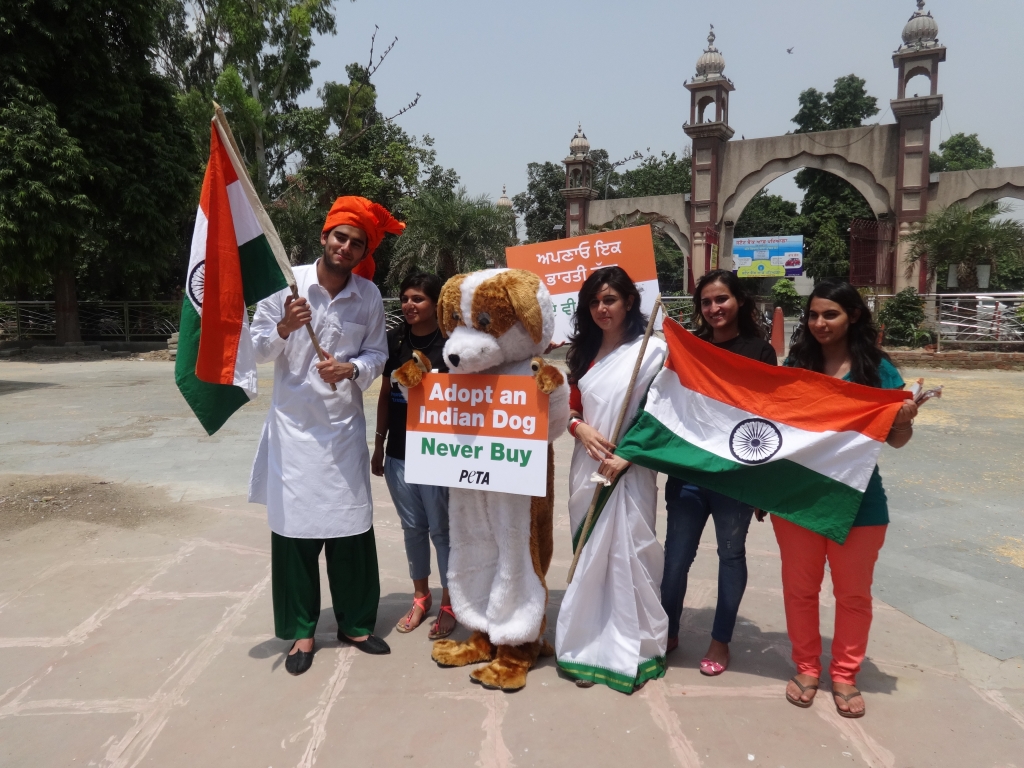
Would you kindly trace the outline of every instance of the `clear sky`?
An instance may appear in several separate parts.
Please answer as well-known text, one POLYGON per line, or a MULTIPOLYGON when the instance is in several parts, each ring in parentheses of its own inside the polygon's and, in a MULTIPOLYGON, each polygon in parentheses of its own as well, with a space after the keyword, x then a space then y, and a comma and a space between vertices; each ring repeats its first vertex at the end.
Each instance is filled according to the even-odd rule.
MULTIPOLYGON (((730 116, 737 138, 772 136, 791 130, 799 92, 809 86, 828 91, 837 77, 852 73, 866 79, 868 91, 879 99, 878 122, 894 122, 887 102, 896 95, 896 74, 890 55, 901 43, 900 32, 915 8, 915 0, 633 0, 626 2, 599 0, 436 1, 432 0, 336 0, 339 35, 318 39, 313 54, 322 64, 314 73, 317 85, 327 80, 344 81, 346 63, 366 60, 370 35, 377 23, 379 50, 397 35, 399 41, 375 78, 381 110, 389 115, 421 92, 420 104, 398 120, 409 133, 434 136, 439 162, 458 171, 470 192, 498 198, 505 183, 510 196, 525 189, 527 162, 563 159, 579 120, 593 147, 606 148, 615 160, 636 150, 680 151, 689 143, 680 126, 688 116, 689 93, 683 87, 706 43, 709 23, 715 24, 716 44, 727 60, 725 74, 735 83, 730 116)), ((1017 0, 928 0, 948 53, 938 78, 946 109, 933 124, 933 138, 958 132, 978 133, 982 142, 993 149, 999 166, 1024 165, 1024 2, 1017 0)), ((781 178, 772 189, 792 198, 794 190, 781 178)))

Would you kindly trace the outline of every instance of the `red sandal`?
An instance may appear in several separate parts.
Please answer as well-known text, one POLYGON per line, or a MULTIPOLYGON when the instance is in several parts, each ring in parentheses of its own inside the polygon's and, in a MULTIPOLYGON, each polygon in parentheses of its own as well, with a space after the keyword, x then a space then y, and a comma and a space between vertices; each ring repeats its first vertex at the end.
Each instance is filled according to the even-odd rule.
POLYGON ((432 600, 432 595, 428 594, 421 597, 413 597, 413 607, 396 625, 396 630, 400 633, 409 633, 418 627, 422 622, 431 606, 432 600), (413 626, 409 626, 414 612, 417 607, 423 612, 419 622, 413 626))
POLYGON ((450 605, 441 605, 437 618, 431 628, 428 639, 435 640, 446 638, 452 633, 457 625, 457 620, 453 611, 450 605), (446 631, 439 631, 441 616, 446 613, 451 616, 454 621, 452 627, 446 631))

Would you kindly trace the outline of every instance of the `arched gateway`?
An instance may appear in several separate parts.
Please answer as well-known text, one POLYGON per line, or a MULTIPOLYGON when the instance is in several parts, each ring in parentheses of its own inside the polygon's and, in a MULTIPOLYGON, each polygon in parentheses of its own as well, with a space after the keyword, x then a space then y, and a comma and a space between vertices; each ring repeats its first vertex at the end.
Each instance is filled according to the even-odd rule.
POLYGON ((708 36, 708 46, 697 61, 696 74, 685 86, 690 92, 690 116, 682 128, 692 141, 692 194, 606 200, 597 200, 598 190, 593 187, 589 143, 579 127, 565 161, 566 233, 578 235, 621 216, 658 214, 660 224, 682 250, 693 281, 711 268, 712 245, 719 244, 721 267, 730 268, 733 225, 754 195, 771 181, 799 168, 815 168, 838 175, 861 193, 880 222, 889 224, 878 228, 896 240, 896 269, 879 263, 877 287, 895 290, 911 285, 923 292, 928 289, 924 271, 914 264, 908 272, 904 245, 898 243, 898 237, 920 227, 931 206, 938 209, 957 202, 972 208, 1003 197, 1024 198, 1024 167, 930 174, 931 123, 941 112, 944 98, 938 92, 938 65, 945 60, 946 48, 938 42, 938 26, 922 0, 917 0, 917 9, 903 29, 903 43, 891 58, 898 72, 897 97, 889 102, 897 122, 842 130, 733 141, 734 130, 729 123, 729 99, 736 86, 724 76, 725 58, 715 46, 714 29, 708 36), (907 82, 921 75, 927 80, 928 94, 907 96, 907 82))

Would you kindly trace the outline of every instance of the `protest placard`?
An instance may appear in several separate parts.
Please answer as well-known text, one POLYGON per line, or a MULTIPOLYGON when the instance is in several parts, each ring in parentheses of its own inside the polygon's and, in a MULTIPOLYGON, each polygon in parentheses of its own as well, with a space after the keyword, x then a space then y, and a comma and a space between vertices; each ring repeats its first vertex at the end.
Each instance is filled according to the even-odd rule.
POLYGON ((659 290, 651 229, 648 225, 588 235, 506 248, 506 262, 508 267, 530 271, 541 277, 551 295, 556 318, 553 342, 566 341, 572 333, 572 316, 576 310, 578 294, 583 281, 598 268, 616 265, 624 269, 637 286, 641 296, 641 309, 646 314, 652 313, 659 290))
POLYGON ((427 373, 420 386, 408 390, 408 403, 405 478, 408 483, 457 487, 543 497, 547 490, 548 395, 540 392, 533 377, 528 376, 427 373))

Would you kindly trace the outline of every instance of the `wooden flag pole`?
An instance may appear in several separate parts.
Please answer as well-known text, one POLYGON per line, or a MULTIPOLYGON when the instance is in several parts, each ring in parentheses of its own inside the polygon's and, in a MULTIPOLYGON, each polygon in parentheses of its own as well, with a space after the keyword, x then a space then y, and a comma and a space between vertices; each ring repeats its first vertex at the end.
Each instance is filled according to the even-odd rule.
MULTIPOLYGON (((224 112, 219 104, 213 102, 215 109, 215 118, 230 142, 231 149, 240 167, 241 173, 236 169, 240 181, 246 189, 247 195, 254 206, 259 206, 259 210, 262 214, 261 226, 273 226, 252 186, 252 182, 241 161, 241 154, 224 112)), ((304 324, 320 362, 326 361, 327 357, 320 345, 311 324, 311 323, 304 324)), ((294 276, 289 274, 289 282, 293 298, 300 298, 294 276)), ((272 246, 280 241, 275 230, 273 238, 267 238, 272 246)), ((332 391, 337 391, 337 385, 331 382, 330 387, 332 391)))
MULTIPOLYGON (((611 442, 616 446, 621 436, 620 433, 626 417, 634 388, 645 354, 649 339, 652 334, 658 312, 663 309, 660 293, 656 298, 654 308, 649 319, 641 346, 614 429, 611 442)), ((585 519, 568 574, 567 583, 571 583, 585 542, 591 529, 597 502, 603 486, 599 483, 596 488, 585 519)))

